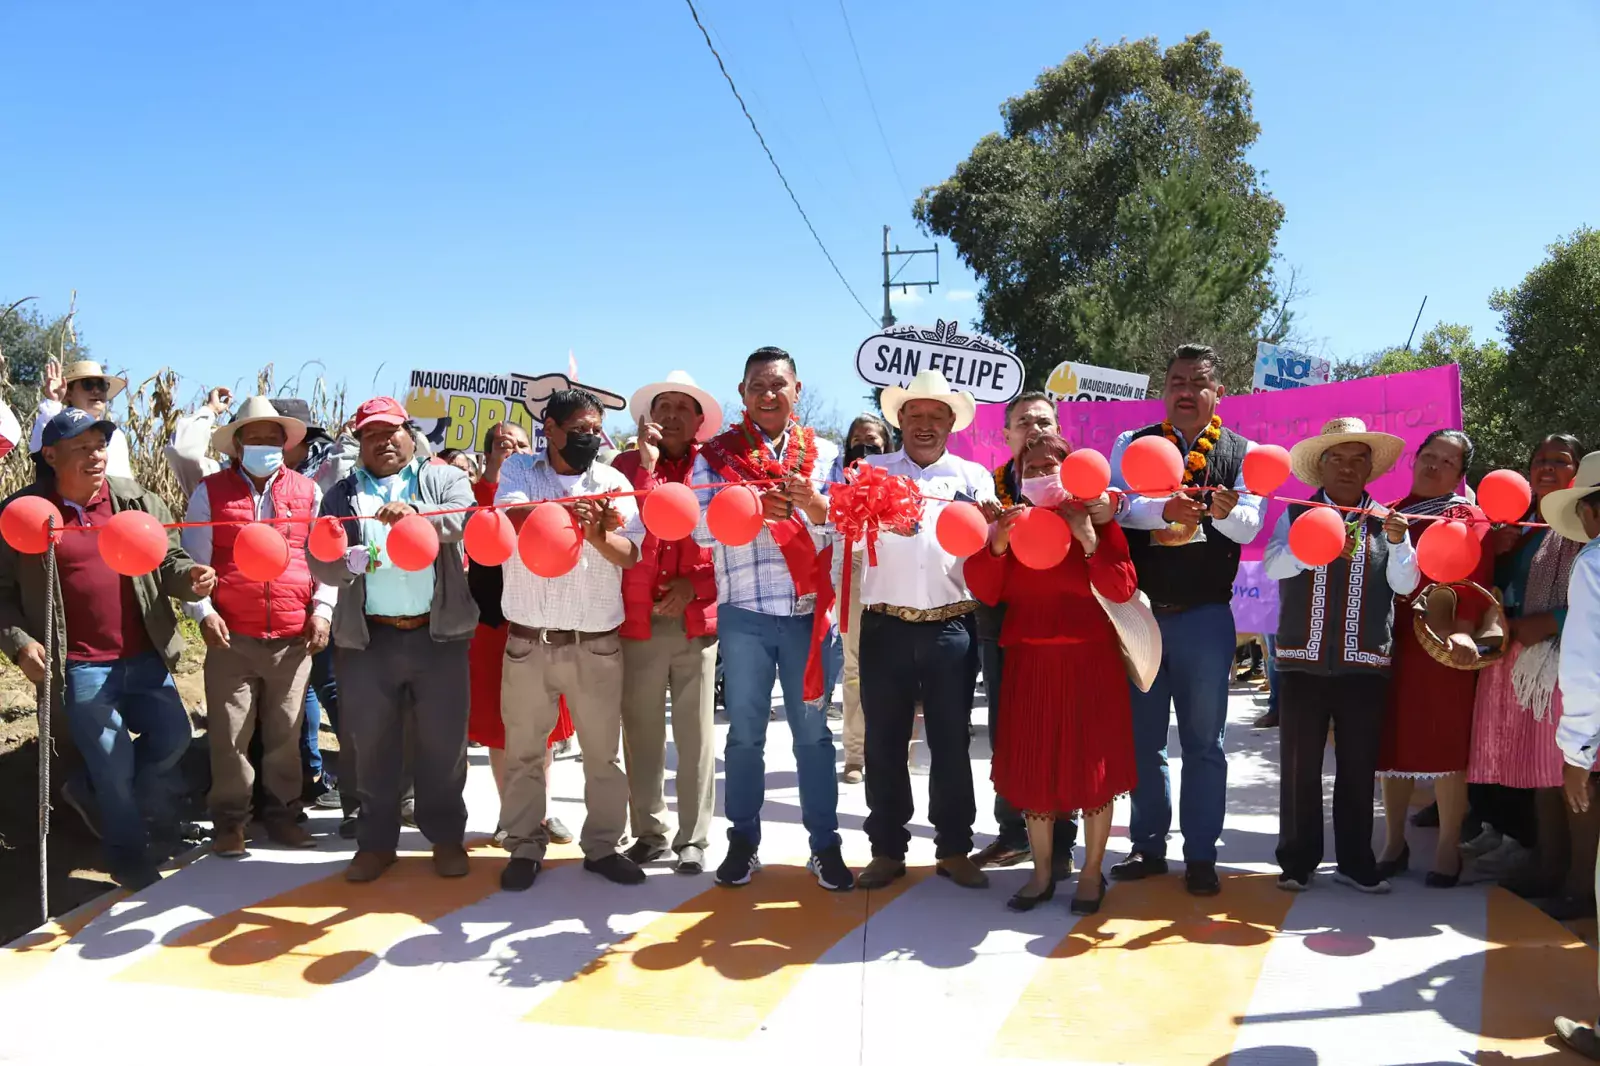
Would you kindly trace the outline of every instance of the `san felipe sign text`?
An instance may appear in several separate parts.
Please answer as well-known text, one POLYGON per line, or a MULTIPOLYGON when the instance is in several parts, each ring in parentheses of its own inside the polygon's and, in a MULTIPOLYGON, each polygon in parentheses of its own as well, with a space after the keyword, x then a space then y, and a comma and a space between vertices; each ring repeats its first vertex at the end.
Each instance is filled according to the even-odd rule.
POLYGON ((941 372, 953 388, 970 392, 979 403, 1006 403, 1022 392, 1024 372, 1019 360, 1008 353, 995 353, 929 344, 911 337, 877 335, 870 338, 858 349, 857 366, 859 376, 866 382, 880 387, 905 386, 923 369, 941 372))

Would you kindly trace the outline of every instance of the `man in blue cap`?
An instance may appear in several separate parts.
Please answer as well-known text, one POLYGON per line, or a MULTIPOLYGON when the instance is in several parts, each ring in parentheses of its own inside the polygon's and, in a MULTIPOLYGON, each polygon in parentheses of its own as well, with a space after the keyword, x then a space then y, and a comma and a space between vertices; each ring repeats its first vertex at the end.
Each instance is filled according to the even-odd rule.
MULTIPOLYGON (((216 582, 212 568, 195 564, 181 549, 177 529, 167 530, 167 554, 151 573, 131 578, 115 573, 100 555, 99 535, 68 534, 57 541, 55 585, 48 582, 44 555, 22 555, 0 541, 0 647, 37 686, 49 675, 73 743, 83 758, 112 875, 123 886, 136 890, 158 881, 159 845, 178 843, 179 825, 174 802, 181 786, 178 764, 192 737, 188 716, 170 675, 184 646, 170 597, 193 603, 211 594, 216 582), (47 603, 56 598, 63 608, 56 616, 49 658, 44 645, 47 603)), ((165 525, 174 522, 164 503, 132 480, 107 476, 107 448, 116 426, 79 409, 69 407, 49 419, 42 431, 41 479, 4 502, 1 508, 20 496, 45 496, 61 510, 64 527, 102 530, 117 512, 143 510, 165 525)))

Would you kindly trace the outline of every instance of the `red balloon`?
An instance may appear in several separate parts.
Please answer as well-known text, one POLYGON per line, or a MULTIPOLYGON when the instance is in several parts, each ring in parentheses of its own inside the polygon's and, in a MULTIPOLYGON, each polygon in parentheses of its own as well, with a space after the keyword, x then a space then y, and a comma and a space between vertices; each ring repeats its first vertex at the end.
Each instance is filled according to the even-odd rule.
POLYGON ((234 542, 233 560, 242 575, 252 581, 266 583, 276 580, 286 571, 289 560, 289 550, 286 540, 274 526, 259 522, 253 522, 241 528, 234 542))
POLYGON ((1020 563, 1033 569, 1048 570, 1061 563, 1068 553, 1070 538, 1070 531, 1065 521, 1053 511, 1038 507, 1030 507, 1020 515, 1011 529, 1010 539, 1011 549, 1020 563))
POLYGON ((984 547, 987 540, 988 524, 981 510, 974 504, 959 500, 944 507, 936 521, 936 536, 941 547, 950 555, 963 558, 974 554, 984 547))
POLYGON ((1111 471, 1108 460, 1097 451, 1085 448, 1071 452, 1061 464, 1059 478, 1064 488, 1072 495, 1081 500, 1094 499, 1106 491, 1110 484, 1111 471))
POLYGON ((751 487, 739 485, 726 488, 715 495, 707 509, 708 526, 713 536, 721 543, 728 546, 742 546, 754 540, 765 523, 761 499, 751 487))
POLYGON ((1313 507, 1302 514, 1291 524, 1289 536, 1290 550, 1299 561, 1310 567, 1323 567, 1334 561, 1344 550, 1347 535, 1345 522, 1338 511, 1328 507, 1313 507))
POLYGON ((1482 549, 1480 540, 1465 523, 1457 521, 1432 521, 1418 538, 1416 546, 1419 568, 1433 581, 1447 584, 1468 579, 1478 566, 1482 549))
POLYGON ((476 512, 467 522, 464 531, 464 547, 470 559, 477 564, 485 566, 500 566, 510 558, 517 548, 517 534, 509 518, 499 510, 487 509, 476 512))
POLYGON ((583 536, 575 518, 567 508, 552 501, 545 501, 534 508, 523 525, 518 538, 518 552, 523 562, 536 576, 550 578, 563 576, 576 566, 581 553, 583 536))
POLYGON ((1291 470, 1289 453, 1282 447, 1275 445, 1259 445, 1248 452, 1243 463, 1243 473, 1246 485, 1250 493, 1260 496, 1269 496, 1274 493, 1289 479, 1291 470))
POLYGON ((343 523, 331 516, 325 516, 317 519, 311 526, 308 538, 308 549, 312 557, 324 563, 334 563, 344 559, 349 546, 343 523))
POLYGON ((138 577, 154 571, 164 559, 169 545, 167 532, 153 515, 139 510, 127 510, 115 514, 99 533, 99 549, 103 559, 111 569, 123 576, 138 577))
POLYGON ((424 570, 433 564, 439 553, 439 541, 437 532, 430 521, 420 514, 410 514, 389 527, 385 550, 389 560, 399 569, 412 572, 424 570))
POLYGON ((687 485, 673 482, 658 486, 645 497, 642 506, 642 519, 648 531, 664 542, 674 542, 690 536, 698 523, 700 512, 698 500, 693 490, 687 485))
POLYGON ((1133 440, 1124 451, 1121 462, 1124 481, 1132 492, 1154 496, 1166 495, 1176 490, 1183 484, 1184 458, 1172 442, 1161 436, 1149 436, 1133 440))
POLYGON ((0 512, 0 536, 17 552, 25 554, 45 554, 50 542, 49 524, 52 520, 57 541, 63 526, 63 517, 54 503, 44 496, 29 495, 17 497, 0 512))
POLYGON ((1526 478, 1518 472, 1503 469, 1490 472, 1481 481, 1477 490, 1477 502, 1491 522, 1504 523, 1521 521, 1528 512, 1532 498, 1532 490, 1526 478))

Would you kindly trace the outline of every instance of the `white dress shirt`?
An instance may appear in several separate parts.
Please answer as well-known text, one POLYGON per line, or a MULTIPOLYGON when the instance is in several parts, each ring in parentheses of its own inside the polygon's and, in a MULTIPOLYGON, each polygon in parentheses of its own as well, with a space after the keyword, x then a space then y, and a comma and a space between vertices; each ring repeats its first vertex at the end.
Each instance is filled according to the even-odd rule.
MULTIPOLYGON (((213 528, 206 526, 181 529, 180 539, 185 552, 199 564, 211 566, 213 554, 213 528)), ((316 617, 331 620, 338 596, 338 587, 315 581, 313 595, 313 612, 316 617)), ((186 523, 204 523, 212 521, 212 510, 208 492, 202 485, 191 495, 184 519, 186 523)), ((254 504, 255 517, 258 521, 276 517, 270 490, 282 471, 278 471, 268 479, 265 492, 257 492, 253 481, 247 480, 254 504)), ((196 602, 183 604, 184 612, 197 623, 215 611, 208 597, 196 602)), ((320 514, 323 492, 313 484, 314 496, 312 515, 320 514)))
MULTIPOLYGON (((964 498, 977 503, 995 500, 992 474, 979 464, 947 452, 927 467, 918 466, 903 450, 886 455, 867 456, 864 461, 895 476, 908 476, 925 494, 944 498, 926 501, 922 519, 914 535, 906 536, 883 532, 876 541, 877 566, 863 565, 860 602, 864 605, 885 604, 926 611, 971 599, 964 580, 964 558, 951 555, 942 548, 936 534, 937 520, 948 500, 964 498)), ((865 545, 855 544, 857 552, 865 545)))
MULTIPOLYGON (((111 435, 107 449, 106 476, 134 479, 127 436, 119 426, 111 435)), ((65 408, 60 402, 48 399, 40 401, 37 415, 30 437, 30 452, 36 454, 42 449, 42 436, 45 425, 65 408)), ((109 404, 106 419, 111 420, 109 404)))
MULTIPOLYGON (((1264 552, 1264 570, 1267 576, 1276 580, 1286 580, 1315 569, 1302 562, 1289 547, 1290 511, 1285 511, 1278 521, 1264 552)), ((1408 534, 1397 544, 1389 543, 1385 575, 1391 590, 1397 595, 1408 595, 1416 589, 1420 581, 1420 572, 1411 539, 1408 534)), ((1365 495, 1358 506, 1364 509, 1381 509, 1369 495, 1365 495)), ((1325 492, 1319 490, 1312 499, 1317 502, 1328 502, 1325 492)))
POLYGON ((1586 768, 1593 767, 1600 742, 1600 538, 1591 541, 1576 558, 1570 575, 1566 617, 1560 633, 1559 683, 1564 708, 1557 731, 1557 743, 1567 764, 1586 768))
MULTIPOLYGON (((625 616, 621 589, 623 569, 607 559, 585 538, 576 567, 559 578, 540 578, 530 571, 516 552, 503 565, 502 613, 509 621, 532 628, 600 633, 619 628, 625 616)), ((496 504, 516 504, 617 491, 627 493, 635 490, 626 475, 596 460, 584 474, 560 475, 551 465, 544 450, 536 454, 517 454, 509 457, 501 468, 496 504)), ((611 503, 626 525, 637 519, 638 507, 633 496, 618 496, 611 503)))
MULTIPOLYGON (((1117 516, 1117 522, 1125 528, 1151 531, 1165 528, 1168 524, 1162 514, 1170 496, 1152 498, 1130 493, 1121 469, 1123 455, 1135 432, 1131 430, 1120 434, 1113 447, 1109 461, 1113 474, 1112 485, 1126 493, 1117 516)), ((1262 527, 1264 502, 1262 498, 1248 493, 1242 469, 1231 488, 1241 494, 1237 503, 1226 519, 1213 520, 1212 529, 1241 545, 1252 543, 1262 527)), ((1175 429, 1180 442, 1180 452, 1186 455, 1193 443, 1185 441, 1182 432, 1175 429)), ((1247 454, 1256 447, 1256 443, 1247 441, 1247 454)))

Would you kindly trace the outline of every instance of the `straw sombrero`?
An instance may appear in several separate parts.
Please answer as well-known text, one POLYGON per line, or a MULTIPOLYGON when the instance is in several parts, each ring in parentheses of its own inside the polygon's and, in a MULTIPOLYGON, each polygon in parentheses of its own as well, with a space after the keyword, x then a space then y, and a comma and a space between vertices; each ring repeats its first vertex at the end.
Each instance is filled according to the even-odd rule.
POLYGON ((1319 435, 1297 442, 1290 451, 1291 470, 1296 479, 1310 486, 1321 488, 1320 459, 1328 449, 1345 443, 1362 443, 1368 445, 1372 453, 1372 479, 1376 480, 1393 468, 1403 453, 1405 440, 1392 434, 1368 431, 1363 419, 1344 416, 1327 422, 1319 435))
POLYGON ((108 382, 107 400, 113 399, 127 387, 127 379, 108 374, 100 363, 92 361, 85 360, 67 364, 62 373, 63 384, 69 385, 75 381, 90 378, 102 378, 108 382))
POLYGON ((1540 512, 1553 531, 1570 540, 1585 544, 1590 540, 1577 513, 1577 504, 1586 497, 1600 490, 1600 450, 1583 457, 1571 488, 1549 492, 1540 503, 1540 512))
POLYGON ((251 396, 244 401, 229 423, 216 429, 212 436, 212 446, 216 451, 225 455, 231 455, 233 439, 238 430, 248 424, 259 422, 271 422, 282 426, 286 436, 284 448, 292 448, 304 440, 307 432, 307 426, 302 420, 280 414, 272 400, 263 396, 251 396))
POLYGON ((722 411, 719 403, 710 393, 697 385, 689 374, 679 369, 668 372, 665 380, 643 386, 633 394, 630 404, 631 413, 637 425, 642 425, 650 420, 650 414, 655 398, 661 394, 675 392, 689 396, 699 402, 704 418, 696 439, 703 442, 718 434, 722 426, 722 411))
POLYGON ((1146 593, 1137 590, 1131 600, 1119 603, 1104 597, 1091 583, 1091 591, 1106 613, 1118 636, 1122 657, 1129 678, 1141 692, 1148 692, 1161 666, 1163 655, 1162 634, 1146 593))
POLYGON ((912 400, 925 399, 934 400, 944 404, 952 411, 954 421, 951 432, 959 433, 971 424, 975 416, 976 402, 970 393, 954 390, 942 372, 934 370, 925 370, 918 373, 907 387, 891 386, 884 389, 880 398, 880 405, 885 419, 896 429, 900 429, 899 413, 904 404, 912 400))

